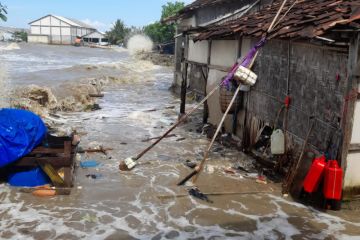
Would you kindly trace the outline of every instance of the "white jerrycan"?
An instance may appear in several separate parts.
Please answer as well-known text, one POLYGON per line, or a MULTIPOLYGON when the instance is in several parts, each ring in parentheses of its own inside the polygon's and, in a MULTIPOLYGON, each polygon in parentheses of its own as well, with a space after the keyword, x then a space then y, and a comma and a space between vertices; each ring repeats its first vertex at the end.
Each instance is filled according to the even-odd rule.
POLYGON ((275 129, 271 136, 271 153, 275 155, 280 155, 285 153, 285 137, 283 131, 280 129, 275 129))

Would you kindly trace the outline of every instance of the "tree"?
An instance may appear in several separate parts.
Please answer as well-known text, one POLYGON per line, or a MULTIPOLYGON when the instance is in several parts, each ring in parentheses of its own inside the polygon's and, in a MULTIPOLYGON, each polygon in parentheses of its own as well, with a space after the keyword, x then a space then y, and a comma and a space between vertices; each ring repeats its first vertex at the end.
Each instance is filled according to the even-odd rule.
POLYGON ((27 42, 27 38, 28 36, 27 32, 26 32, 22 30, 23 31, 15 31, 13 35, 13 38, 16 40, 20 40, 26 42, 27 42))
POLYGON ((108 39, 111 44, 117 44, 124 43, 125 38, 128 34, 130 31, 130 29, 126 27, 123 21, 119 19, 114 23, 114 24, 111 30, 105 33, 108 39))
MULTIPOLYGON (((175 34, 175 24, 164 24, 160 22, 162 21, 156 21, 155 23, 151 24, 148 25, 144 27, 144 33, 150 37, 154 42, 159 43, 164 43, 168 42, 173 41, 175 34)), ((167 4, 162 6, 162 9, 161 20, 174 15, 178 13, 185 5, 183 2, 179 2, 177 1, 173 3, 172 2, 168 2, 167 4)))
POLYGON ((0 3, 0 19, 4 21, 7 21, 7 15, 6 17, 7 13, 7 7, 3 5, 0 3))
POLYGON ((164 19, 168 17, 176 15, 179 11, 185 7, 185 3, 184 2, 180 2, 176 1, 175 3, 169 2, 167 2, 167 4, 162 6, 162 12, 161 19, 164 19))

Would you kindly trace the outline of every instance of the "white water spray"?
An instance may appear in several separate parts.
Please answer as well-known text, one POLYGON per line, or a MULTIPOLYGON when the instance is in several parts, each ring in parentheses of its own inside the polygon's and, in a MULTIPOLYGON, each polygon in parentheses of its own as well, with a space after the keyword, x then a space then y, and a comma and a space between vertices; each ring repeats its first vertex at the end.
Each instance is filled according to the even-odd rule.
POLYGON ((0 65, 0 108, 10 107, 9 106, 9 93, 10 89, 8 79, 6 68, 5 69, 4 65, 0 65))
POLYGON ((153 43, 151 39, 147 36, 141 35, 135 35, 129 39, 127 45, 128 48, 131 55, 132 55, 143 52, 148 52, 152 51, 153 47, 153 43))

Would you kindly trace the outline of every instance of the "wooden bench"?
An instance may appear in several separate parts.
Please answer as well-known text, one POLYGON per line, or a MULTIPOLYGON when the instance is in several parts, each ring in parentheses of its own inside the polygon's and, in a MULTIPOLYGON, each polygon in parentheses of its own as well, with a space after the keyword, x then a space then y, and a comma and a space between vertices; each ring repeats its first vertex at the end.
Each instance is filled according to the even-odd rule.
POLYGON ((30 153, 26 156, 16 162, 13 166, 20 167, 38 167, 39 163, 46 164, 50 164, 55 170, 64 169, 64 177, 65 187, 73 187, 74 180, 75 164, 76 146, 73 146, 71 141, 64 141, 63 147, 57 147, 55 148, 40 146, 36 148, 30 153))

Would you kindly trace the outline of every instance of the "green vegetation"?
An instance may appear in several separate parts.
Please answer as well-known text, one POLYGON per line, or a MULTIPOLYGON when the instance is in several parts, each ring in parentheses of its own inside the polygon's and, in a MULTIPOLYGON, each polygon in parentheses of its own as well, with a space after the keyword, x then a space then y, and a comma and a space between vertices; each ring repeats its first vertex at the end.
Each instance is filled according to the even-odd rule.
POLYGON ((114 24, 111 30, 105 33, 108 39, 111 44, 123 44, 127 35, 130 33, 131 29, 127 27, 126 26, 122 20, 118 19, 114 24))
POLYGON ((23 31, 17 31, 13 34, 13 38, 16 40, 20 40, 26 42, 27 42, 27 38, 28 36, 27 32, 23 31))
POLYGON ((0 19, 3 21, 7 21, 7 15, 6 17, 7 13, 7 7, 3 5, 0 3, 0 19))
POLYGON ((160 21, 158 21, 152 24, 148 25, 143 28, 131 27, 126 26, 122 20, 118 19, 114 24, 110 31, 106 32, 106 36, 111 44, 122 44, 126 45, 127 40, 131 37, 137 34, 144 34, 148 36, 156 43, 164 43, 169 42, 174 40, 175 32, 175 24, 167 24, 161 23, 161 20, 165 19, 178 13, 185 5, 185 3, 176 1, 177 2, 169 2, 165 5, 162 6, 162 12, 160 21))
POLYGON ((179 2, 177 1, 173 3, 172 2, 168 2, 167 4, 162 6, 162 11, 161 20, 154 23, 146 26, 144 28, 144 33, 150 37, 155 43, 164 43, 169 42, 174 40, 175 32, 175 24, 164 24, 160 21, 166 18, 174 15, 183 8, 184 8, 185 4, 184 2, 179 2))

